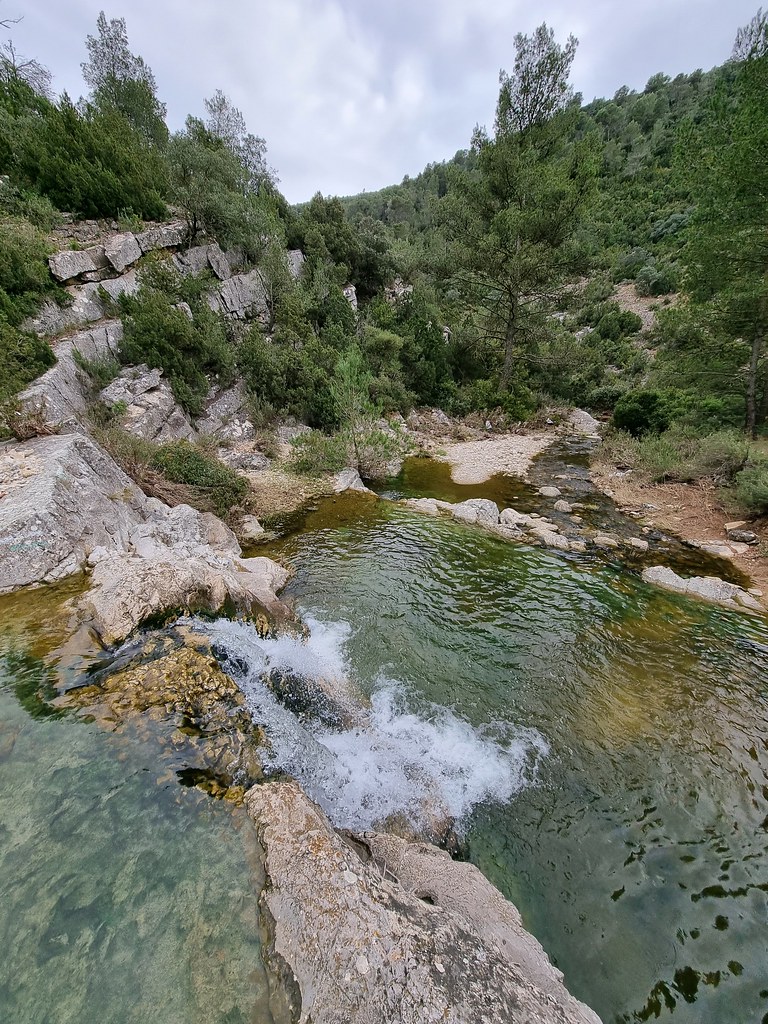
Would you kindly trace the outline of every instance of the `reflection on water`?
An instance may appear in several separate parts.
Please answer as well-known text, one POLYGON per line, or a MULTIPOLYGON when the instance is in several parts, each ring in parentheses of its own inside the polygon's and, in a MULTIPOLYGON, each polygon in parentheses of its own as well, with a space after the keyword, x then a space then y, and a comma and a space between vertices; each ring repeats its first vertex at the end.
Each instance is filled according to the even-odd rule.
MULTIPOLYGON (((6 616, 0 650, 0 962, 0 1020, 15 1024, 187 1024, 266 1024, 270 1023, 265 974, 260 960, 258 897, 262 881, 254 833, 245 814, 178 785, 172 771, 164 774, 157 745, 127 730, 110 736, 70 715, 50 714, 51 681, 43 663, 28 652, 51 646, 32 630, 33 615, 6 616)), ((45 599, 38 595, 37 620, 47 623, 45 599)), ((13 611, 12 602, 4 602, 3 611, 13 611)))
POLYGON ((508 802, 488 798, 468 820, 472 860, 519 905, 525 920, 561 968, 571 989, 609 1021, 735 1022, 761 1020, 768 1011, 768 653, 768 623, 763 619, 734 615, 657 591, 609 565, 570 562, 543 550, 505 544, 471 527, 426 517, 389 503, 342 496, 308 516, 304 530, 270 547, 270 553, 297 569, 289 591, 305 611, 326 623, 350 623, 345 655, 361 686, 375 693, 382 679, 399 680, 413 709, 443 705, 477 729, 497 720, 536 731, 549 745, 535 781, 508 802))

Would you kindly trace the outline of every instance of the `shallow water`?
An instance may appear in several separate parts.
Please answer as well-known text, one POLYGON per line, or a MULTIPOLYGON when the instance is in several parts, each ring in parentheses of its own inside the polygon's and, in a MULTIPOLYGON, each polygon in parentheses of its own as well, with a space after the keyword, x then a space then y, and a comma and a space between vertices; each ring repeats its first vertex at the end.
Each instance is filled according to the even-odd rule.
MULTIPOLYGON (((309 514, 302 530, 271 546, 269 553, 297 570, 288 590, 302 611, 337 635, 337 655, 365 693, 398 695, 399 713, 414 716, 418 724, 408 742, 441 749, 432 775, 441 780, 452 738, 429 732, 444 707, 457 729, 463 722, 475 742, 459 752, 476 772, 493 752, 484 742, 506 727, 518 736, 541 737, 537 772, 510 789, 506 770, 497 770, 499 785, 474 790, 461 810, 472 859, 519 907, 527 924, 564 972, 570 988, 609 1021, 742 1022, 768 1020, 768 622, 677 598, 647 586, 610 563, 570 560, 540 549, 507 544, 471 527, 420 515, 395 504, 344 494, 309 514)), ((373 775, 381 769, 363 756, 359 763, 373 775)))
POLYGON ((271 1024, 266 983, 260 952, 258 897, 263 880, 254 831, 244 812, 179 785, 174 772, 163 768, 161 750, 150 733, 125 729, 111 735, 73 716, 52 712, 45 700, 53 696, 53 678, 38 654, 51 652, 51 605, 39 594, 0 603, 3 625, 0 641, 0 926, 0 1020, 21 1024, 170 1024, 271 1024))

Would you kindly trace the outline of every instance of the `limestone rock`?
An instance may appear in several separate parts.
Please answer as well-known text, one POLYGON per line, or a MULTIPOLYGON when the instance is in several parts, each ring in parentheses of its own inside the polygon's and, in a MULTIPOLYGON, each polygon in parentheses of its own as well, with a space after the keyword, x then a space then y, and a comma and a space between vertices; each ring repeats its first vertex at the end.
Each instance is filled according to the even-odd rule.
POLYGON ((247 515, 242 518, 238 528, 238 534, 241 541, 247 542, 257 542, 263 539, 265 535, 264 527, 260 523, 256 516, 251 515, 247 515))
POLYGON ((190 440, 196 436, 196 432, 182 408, 177 404, 171 387, 162 377, 162 371, 158 369, 150 370, 146 364, 125 368, 116 379, 100 393, 101 400, 108 404, 124 403, 127 407, 121 418, 120 426, 129 433, 142 438, 163 443, 167 441, 183 439, 190 440))
POLYGON ((266 313, 267 309, 266 292, 261 272, 257 269, 244 274, 236 275, 223 282, 218 289, 207 296, 208 305, 214 312, 218 312, 236 319, 252 318, 266 313))
POLYGON ((759 544, 759 538, 754 532, 739 528, 732 528, 727 531, 727 536, 730 541, 741 544, 745 544, 751 546, 759 544))
POLYGON ((632 537, 627 540, 628 545, 641 552, 647 552, 649 549, 649 544, 647 540, 632 537))
POLYGON ((604 549, 616 549, 619 547, 619 543, 617 539, 610 535, 598 534, 593 538, 593 542, 596 547, 604 549))
POLYGON ((104 248, 106 258, 117 273, 121 274, 131 265, 141 258, 142 250, 134 235, 129 232, 111 236, 106 242, 104 248))
POLYGON ((471 499, 453 505, 451 512, 454 518, 469 523, 481 525, 495 526, 499 521, 499 508, 492 500, 479 498, 471 499))
POLYGON ((568 502, 563 499, 560 499, 555 502, 554 506, 554 510, 558 512, 569 514, 573 511, 573 506, 568 502))
POLYGON ((599 437, 601 423, 584 410, 578 409, 573 409, 569 416, 568 421, 575 432, 583 434, 589 437, 599 437))
POLYGON ((192 247, 181 253, 178 253, 173 256, 173 264, 182 276, 195 275, 207 270, 210 266, 208 257, 209 245, 200 245, 192 247))
POLYGON ((569 550, 575 553, 585 553, 587 549, 587 546, 585 542, 581 540, 571 539, 569 542, 569 550))
POLYGON ((298 250, 288 250, 287 255, 288 265, 291 276, 294 280, 298 280, 305 262, 305 258, 303 252, 298 250))
POLYGON ((738 530, 742 529, 748 525, 747 521, 735 521, 724 524, 724 531, 726 532, 726 536, 731 530, 738 530))
POLYGON ((105 266, 105 255, 103 247, 95 246, 82 250, 65 250, 50 257, 48 261, 52 275, 60 282, 65 282, 76 278, 86 273, 96 272, 105 266))
POLYGON ((90 380, 77 364, 75 353, 90 361, 101 361, 108 358, 116 359, 124 328, 119 320, 111 320, 96 328, 79 332, 73 336, 60 342, 56 347, 57 362, 17 397, 22 410, 39 412, 48 425, 57 425, 66 430, 78 430, 84 420, 88 406, 91 387, 90 380))
POLYGON ((231 277, 231 269, 229 260, 216 242, 208 246, 208 261, 212 270, 219 280, 224 281, 231 277))
POLYGON ((594 1012, 571 997, 537 941, 523 929, 517 910, 470 864, 452 861, 445 853, 424 844, 410 844, 391 836, 367 833, 354 843, 343 840, 294 781, 255 786, 246 795, 246 805, 256 824, 265 853, 267 881, 261 900, 271 922, 272 963, 283 967, 284 978, 297 987, 301 1002, 294 1007, 296 1020, 338 1024, 368 1024, 396 1020, 405 1024, 489 1024, 507 1020, 519 1024, 600 1024, 594 1012))
POLYGON ((343 288, 343 293, 354 312, 358 312, 358 303, 355 285, 350 283, 343 288))
POLYGON ((202 434, 214 437, 222 441, 231 442, 251 439, 254 435, 256 429, 249 418, 246 395, 240 382, 220 393, 207 404, 204 416, 196 422, 197 430, 202 434))
POLYGON ((538 489, 538 494, 544 497, 551 498, 556 498, 560 497, 561 493, 560 489, 555 486, 544 486, 538 489))
MULTIPOLYGON (((33 439, 22 448, 33 471, 20 486, 7 493, 0 505, 0 594, 25 586, 56 581, 81 571, 94 548, 102 547, 117 551, 128 551, 132 532, 147 515, 147 498, 105 452, 81 433, 33 439)), ((7 459, 14 449, 9 445, 2 456, 7 459)))
POLYGON ((187 224, 183 221, 175 221, 175 222, 159 225, 140 233, 135 236, 137 242, 144 254, 150 251, 161 248, 174 248, 183 244, 187 234, 187 224))
POLYGON ((363 482, 357 469, 349 467, 335 475, 333 489, 336 494, 351 490, 368 493, 373 493, 363 482))
POLYGON ((642 574, 643 580, 668 590, 736 610, 746 610, 763 613, 763 608, 759 601, 745 589, 716 577, 697 577, 687 578, 678 576, 672 569, 662 566, 653 566, 645 569, 642 574))
POLYGON ((544 546, 564 550, 570 550, 569 540, 560 534, 542 526, 537 526, 530 531, 532 537, 540 541, 544 546))

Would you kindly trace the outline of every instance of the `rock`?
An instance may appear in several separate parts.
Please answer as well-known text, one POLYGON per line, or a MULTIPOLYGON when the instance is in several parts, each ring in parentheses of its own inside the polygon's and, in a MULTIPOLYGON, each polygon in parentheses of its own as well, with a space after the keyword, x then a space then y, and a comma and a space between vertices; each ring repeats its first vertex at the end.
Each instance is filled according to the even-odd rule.
POLYGON ((104 248, 99 246, 95 246, 82 250, 66 250, 49 257, 48 263, 52 274, 59 282, 66 282, 87 273, 93 273, 103 268, 106 262, 104 248))
POLYGON ((220 393, 207 404, 204 416, 196 422, 196 428, 202 434, 227 442, 236 442, 253 438, 256 429, 249 418, 247 400, 242 384, 239 382, 232 387, 220 393))
POLYGON ((111 236, 105 243, 104 250, 107 259, 117 273, 121 274, 131 265, 141 258, 142 250, 134 235, 129 232, 111 236))
POLYGON ((497 505, 492 501, 488 499, 477 498, 464 501, 453 505, 451 512, 454 518, 472 524, 495 526, 499 521, 499 510, 497 505))
POLYGON ((628 539, 627 543, 630 546, 641 552, 647 552, 649 549, 649 544, 647 540, 632 537, 628 539))
POLYGON ((231 277, 231 268, 228 258, 216 242, 208 246, 208 261, 212 270, 219 280, 224 281, 231 277))
POLYGON ((343 293, 349 304, 356 313, 358 309, 358 303, 355 285, 350 283, 343 288, 343 293))
POLYGON ((223 282, 218 289, 207 296, 208 305, 212 310, 237 319, 244 319, 258 316, 267 313, 266 292, 260 270, 256 269, 244 274, 236 275, 223 282))
POLYGON ((598 534, 593 538, 593 542, 596 547, 604 549, 615 549, 619 547, 619 543, 615 537, 608 535, 598 534))
POLYGON ((119 320, 111 320, 96 328, 80 332, 73 336, 60 342, 56 348, 57 362, 17 397, 22 411, 41 413, 44 422, 49 425, 56 425, 63 430, 77 430, 85 422, 92 386, 90 380, 75 362, 75 353, 90 361, 116 360, 124 328, 119 320))
POLYGON ((537 493, 543 497, 552 498, 556 498, 560 497, 561 493, 560 489, 554 486, 545 486, 540 488, 537 493))
POLYGON ((587 551, 587 546, 585 542, 580 540, 569 540, 569 550, 576 553, 583 553, 587 551))
POLYGON ((544 546, 564 550, 570 550, 570 545, 569 540, 565 537, 542 526, 538 526, 530 531, 531 536, 539 540, 544 546))
POLYGON ((308 425, 290 420, 279 425, 277 429, 277 436, 279 441, 285 444, 290 444, 298 438, 312 430, 308 425))
POLYGON ((297 990, 293 1018, 327 1024, 369 1024, 373 1021, 398 1021, 416 1024, 441 1021, 447 1024, 488 1024, 509 1021, 549 1024, 600 1024, 594 1012, 571 997, 538 942, 523 929, 518 912, 473 865, 451 860, 447 853, 425 844, 411 844, 392 836, 368 833, 354 841, 344 841, 294 781, 254 786, 246 795, 246 807, 254 820, 264 850, 267 881, 261 899, 270 930, 271 962, 282 965, 288 991, 297 990))
POLYGON ((703 543, 696 545, 702 551, 713 556, 723 558, 733 558, 734 552, 730 545, 723 543, 703 543))
POLYGON ((745 544, 751 546, 759 544, 759 537, 752 531, 741 529, 733 528, 727 531, 727 536, 729 540, 740 544, 745 544))
POLYGON ((241 541, 248 542, 256 542, 262 540, 265 535, 265 531, 256 516, 250 515, 245 515, 242 519, 239 525, 238 534, 241 541))
POLYGON ((599 436, 601 424, 585 410, 577 409, 573 409, 568 418, 569 423, 575 432, 583 434, 589 437, 595 437, 599 436))
POLYGON ((195 246, 173 256, 173 264, 182 276, 187 276, 199 274, 209 269, 210 267, 208 255, 209 245, 195 246))
POLYGON ((159 248, 174 248, 183 244, 187 234, 187 224, 183 221, 176 221, 171 223, 159 225, 140 233, 135 236, 137 242, 143 254, 159 248))
POLYGON ((698 577, 686 578, 678 576, 672 569, 662 566, 653 566, 645 569, 642 574, 643 580, 668 590, 736 610, 746 610, 760 612, 765 611, 757 599, 746 590, 737 585, 725 581, 717 577, 698 577))
POLYGON ((361 478, 357 469, 349 467, 336 474, 333 487, 334 493, 340 493, 351 490, 368 493, 375 493, 366 487, 361 478))
POLYGON ((303 252, 298 250, 289 250, 287 253, 288 268, 292 278, 297 281, 301 274, 305 262, 305 258, 303 252))
MULTIPOLYGON (((33 439, 25 445, 26 461, 33 471, 21 485, 8 492, 0 504, 0 593, 6 593, 25 586, 53 582, 82 571, 92 550, 100 547, 116 551, 128 551, 132 532, 148 514, 147 498, 105 452, 81 433, 33 439)), ((3 458, 8 459, 15 449, 5 448, 3 458)))
POLYGON ((125 403, 126 408, 120 419, 120 426, 130 434, 152 441, 163 442, 182 439, 190 440, 198 435, 183 410, 177 403, 170 385, 161 378, 162 370, 150 370, 147 365, 143 364, 137 367, 126 367, 113 382, 100 392, 100 399, 107 404, 125 403))
POLYGON ((554 510, 558 512, 569 514, 574 510, 571 504, 563 499, 560 499, 554 503, 554 510))
POLYGON ((740 530, 748 525, 747 521, 734 521, 724 524, 724 530, 726 535, 733 530, 740 530))
POLYGON ((423 498, 413 498, 402 501, 404 505, 410 508, 428 515, 438 515, 441 511, 437 499, 423 498))

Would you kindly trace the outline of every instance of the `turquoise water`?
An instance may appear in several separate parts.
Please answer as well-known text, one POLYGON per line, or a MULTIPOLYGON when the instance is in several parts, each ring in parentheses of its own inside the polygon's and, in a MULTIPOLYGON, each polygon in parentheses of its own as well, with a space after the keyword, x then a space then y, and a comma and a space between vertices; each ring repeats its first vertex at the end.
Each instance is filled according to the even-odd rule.
POLYGON ((158 743, 127 728, 111 735, 72 716, 49 714, 38 695, 52 696, 46 666, 28 651, 40 643, 39 631, 19 625, 12 608, 6 607, 4 634, 0 647, 0 931, 0 1020, 20 1024, 265 1024, 271 1022, 259 937, 258 896, 263 882, 254 832, 245 813, 178 784, 174 771, 164 769, 158 743))
MULTIPOLYGON (((439 725, 443 707, 482 738, 509 726, 543 738, 548 751, 521 791, 499 785, 500 800, 485 790, 463 819, 470 857, 519 906, 525 921, 563 971, 571 990, 609 1021, 745 1022, 768 1020, 768 622, 670 596, 605 563, 573 562, 540 549, 506 544, 474 528, 420 515, 395 504, 344 494, 309 515, 302 530, 273 545, 268 552, 296 570, 287 592, 305 613, 336 634, 342 657, 360 686, 370 694, 394 693, 402 712, 439 725)), ((439 727, 434 743, 451 742, 456 732, 439 727)), ((484 759, 484 748, 469 744, 467 757, 484 759)), ((361 759, 361 771, 381 768, 361 759)))

